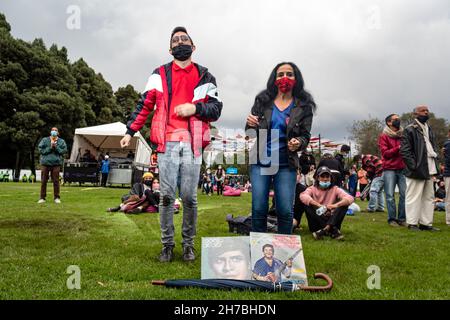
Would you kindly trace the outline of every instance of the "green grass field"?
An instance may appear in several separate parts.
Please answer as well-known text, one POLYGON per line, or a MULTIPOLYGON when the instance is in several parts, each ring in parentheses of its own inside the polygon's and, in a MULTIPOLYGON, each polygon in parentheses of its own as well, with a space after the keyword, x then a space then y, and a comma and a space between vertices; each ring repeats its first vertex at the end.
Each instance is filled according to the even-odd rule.
MULTIPOLYGON (((450 299, 450 228, 445 225, 445 213, 435 212, 435 226, 441 228, 441 232, 413 232, 403 228, 393 228, 386 224, 386 213, 359 213, 355 216, 346 216, 342 230, 346 237, 344 241, 339 242, 329 239, 315 241, 307 230, 306 218, 302 223, 303 228, 301 232, 304 254, 310 285, 320 285, 321 281, 315 281, 312 276, 317 272, 327 273, 334 281, 334 289, 328 293, 285 292, 275 293, 186 289, 177 290, 150 285, 152 279, 200 278, 200 245, 202 236, 231 236, 225 218, 226 214, 247 215, 251 207, 251 194, 236 198, 199 195, 198 231, 195 248, 199 259, 189 265, 181 260, 181 214, 175 216, 176 240, 175 261, 168 264, 160 263, 157 258, 161 249, 158 214, 127 215, 120 213, 106 213, 105 209, 116 204, 126 189, 65 186, 61 189, 62 204, 58 205, 50 201, 42 205, 36 203, 39 196, 39 184, 0 183, 0 299, 262 299, 450 299), (81 290, 69 290, 66 285, 67 278, 71 275, 66 272, 69 265, 78 265, 81 270, 81 290), (370 290, 366 284, 368 277, 367 268, 372 265, 380 266, 381 274, 381 288, 370 290)), ((48 190, 51 196, 53 190, 50 183, 48 190)))

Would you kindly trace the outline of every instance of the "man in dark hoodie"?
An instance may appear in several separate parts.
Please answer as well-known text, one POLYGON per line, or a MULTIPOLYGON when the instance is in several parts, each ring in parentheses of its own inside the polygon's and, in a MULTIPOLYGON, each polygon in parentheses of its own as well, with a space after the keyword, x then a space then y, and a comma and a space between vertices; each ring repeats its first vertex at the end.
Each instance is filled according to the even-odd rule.
POLYGON ((434 211, 434 189, 432 177, 438 174, 437 156, 438 156, 434 133, 427 123, 429 116, 429 108, 423 104, 413 109, 415 119, 411 124, 406 127, 403 133, 400 149, 400 153, 406 166, 405 174, 407 187, 405 204, 406 214, 406 220, 409 229, 415 231, 419 230, 436 231, 440 230, 432 226, 434 211))

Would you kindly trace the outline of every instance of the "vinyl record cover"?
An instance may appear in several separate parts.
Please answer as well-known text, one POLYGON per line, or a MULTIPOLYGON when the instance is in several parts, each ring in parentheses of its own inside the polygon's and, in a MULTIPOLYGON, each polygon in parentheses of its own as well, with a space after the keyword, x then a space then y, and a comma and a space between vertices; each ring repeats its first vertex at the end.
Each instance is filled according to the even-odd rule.
POLYGON ((248 236, 237 236, 233 237, 202 237, 201 268, 201 279, 226 279, 251 280, 250 252, 250 242, 248 236))
POLYGON ((299 235, 289 235, 262 233, 250 232, 251 259, 252 273, 252 279, 264 281, 278 282, 285 281, 291 281, 298 284, 307 285, 307 274, 303 255, 301 239, 299 235))

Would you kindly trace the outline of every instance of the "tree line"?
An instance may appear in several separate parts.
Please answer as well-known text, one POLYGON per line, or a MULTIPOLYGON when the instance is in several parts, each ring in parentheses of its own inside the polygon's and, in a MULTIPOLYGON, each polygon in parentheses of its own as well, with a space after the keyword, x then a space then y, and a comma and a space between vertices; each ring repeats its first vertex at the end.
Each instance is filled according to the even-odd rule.
MULTIPOLYGON (((355 120, 348 129, 352 139, 357 145, 358 150, 360 154, 370 154, 380 156, 380 151, 378 147, 378 138, 386 125, 384 119, 383 120, 376 118, 369 117, 369 119, 359 120, 355 120)), ((442 149, 444 143, 447 139, 450 124, 446 119, 437 117, 434 113, 430 113, 430 118, 428 123, 435 134, 439 149, 442 149)), ((413 121, 414 117, 412 112, 406 113, 400 114, 399 113, 402 127, 405 127, 413 121)))
POLYGON ((104 124, 118 121, 125 122, 140 96, 131 84, 120 88, 114 93, 111 86, 104 78, 101 73, 97 73, 81 58, 73 63, 69 61, 67 49, 54 44, 48 49, 41 38, 28 42, 14 38, 11 34, 11 28, 4 15, 0 12, 0 142, 2 149, 0 156, 0 168, 14 168, 15 179, 19 176, 21 167, 29 167, 34 174, 37 160, 37 145, 42 137, 49 135, 50 128, 54 126, 58 127, 62 138, 67 142, 70 151, 73 141, 75 128, 104 124))

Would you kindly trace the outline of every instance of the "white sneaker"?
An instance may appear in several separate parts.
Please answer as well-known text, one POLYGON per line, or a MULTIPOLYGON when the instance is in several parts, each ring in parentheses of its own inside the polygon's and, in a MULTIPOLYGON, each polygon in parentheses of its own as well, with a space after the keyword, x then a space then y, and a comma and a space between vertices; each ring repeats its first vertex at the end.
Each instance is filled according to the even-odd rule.
POLYGON ((55 203, 60 204, 61 202, 62 201, 58 198, 57 197, 54 201, 55 203))
POLYGON ((44 199, 39 199, 37 203, 40 204, 44 203, 47 201, 44 199))

